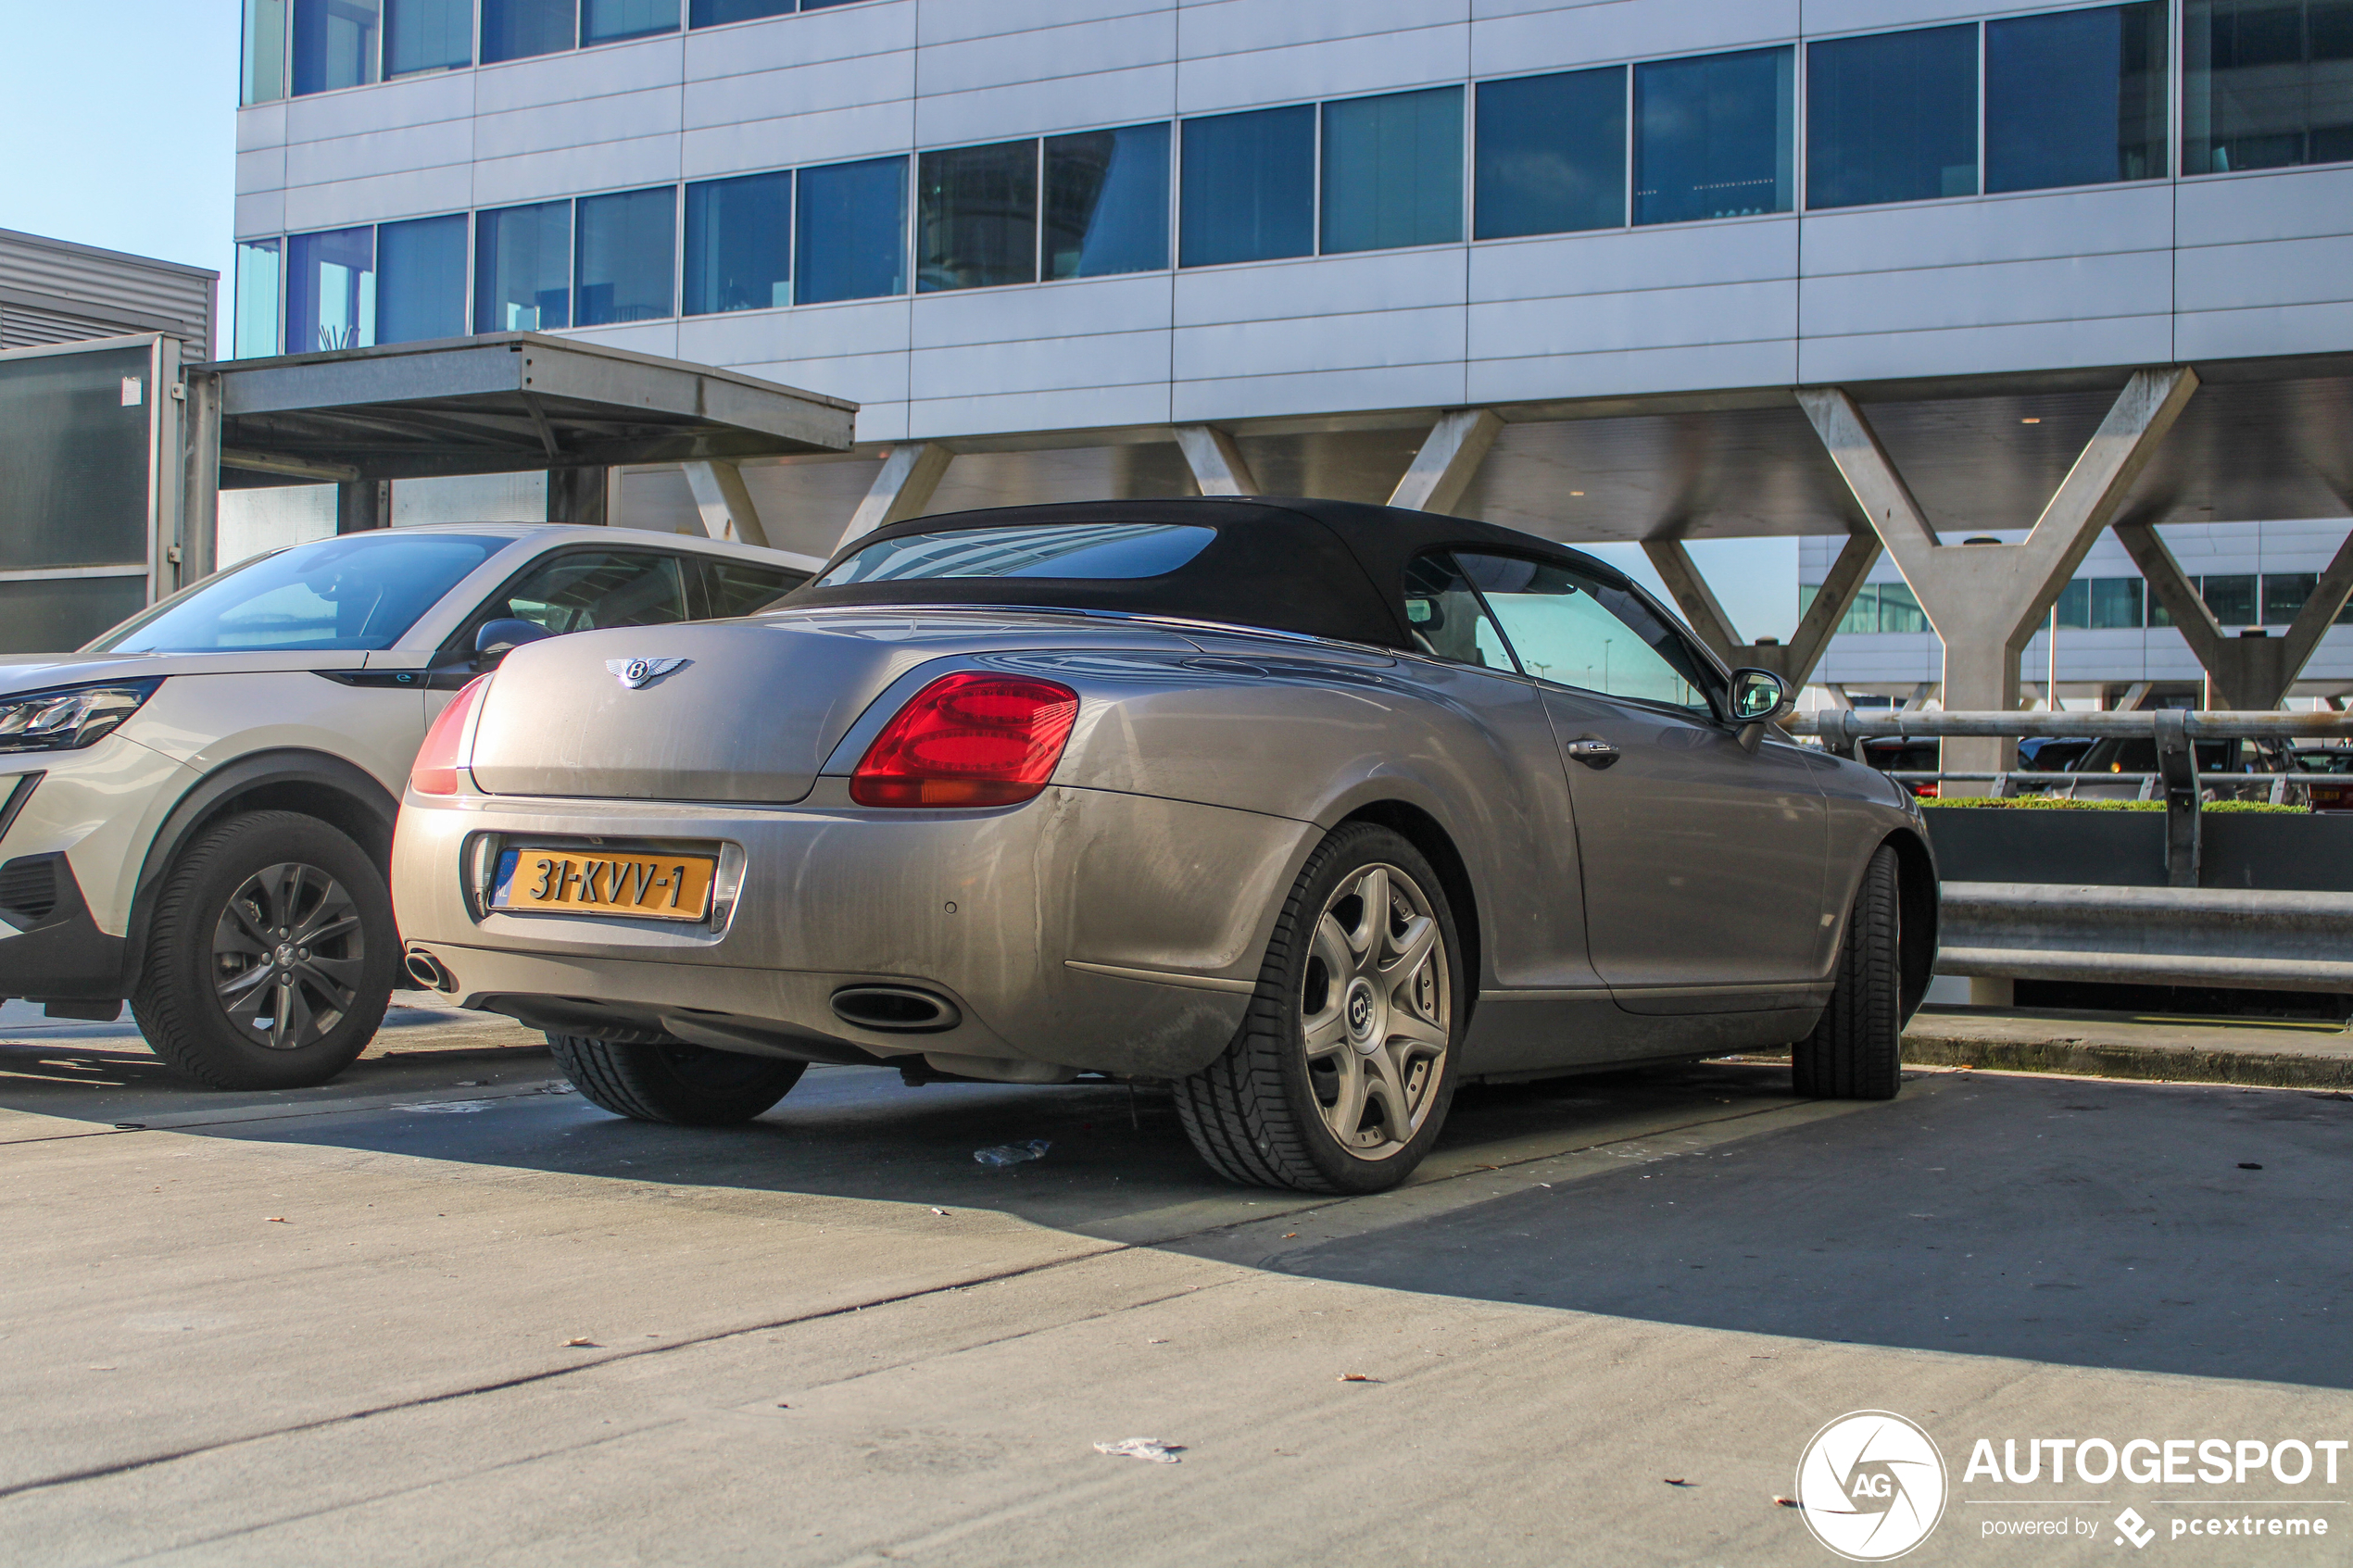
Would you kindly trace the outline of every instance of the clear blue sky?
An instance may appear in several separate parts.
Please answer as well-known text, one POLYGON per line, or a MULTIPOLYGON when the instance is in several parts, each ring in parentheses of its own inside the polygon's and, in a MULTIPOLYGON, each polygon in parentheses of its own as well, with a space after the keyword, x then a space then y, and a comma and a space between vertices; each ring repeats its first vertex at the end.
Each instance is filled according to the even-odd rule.
MULTIPOLYGON (((0 0, 7 19, 0 75, 0 227, 172 260, 230 273, 233 233, 234 144, 240 19, 239 0, 111 0, 104 5, 0 0)), ((223 294, 218 318, 226 328, 230 302, 223 294)))

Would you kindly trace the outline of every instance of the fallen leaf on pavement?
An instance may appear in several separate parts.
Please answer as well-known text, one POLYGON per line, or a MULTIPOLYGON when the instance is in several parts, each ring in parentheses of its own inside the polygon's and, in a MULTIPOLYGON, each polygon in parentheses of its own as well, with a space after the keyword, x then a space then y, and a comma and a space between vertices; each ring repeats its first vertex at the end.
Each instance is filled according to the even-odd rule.
POLYGON ((1692 1485, 1685 1478, 1662 1478, 1665 1485, 1677 1487, 1687 1487, 1692 1485))
POLYGON ((267 1217, 265 1223, 285 1223, 290 1222, 283 1217, 273 1216, 267 1217))
POLYGON ((1373 1383, 1382 1381, 1371 1377, 1366 1374, 1351 1373, 1340 1374, 1337 1380, 1345 1383, 1373 1383))
POLYGON ((1133 1437, 1115 1443, 1098 1443, 1092 1446, 1101 1453, 1122 1457, 1130 1457, 1163 1463, 1179 1463, 1178 1454, 1184 1450, 1184 1446, 1167 1444, 1157 1438, 1144 1437, 1133 1437))
POLYGON ((1777 1495, 1771 1500, 1780 1507, 1796 1509, 1802 1508, 1803 1504, 1794 1499, 1777 1495))
POLYGON ((565 1348, 601 1348, 598 1343, 587 1337, 575 1337, 565 1341, 565 1348))

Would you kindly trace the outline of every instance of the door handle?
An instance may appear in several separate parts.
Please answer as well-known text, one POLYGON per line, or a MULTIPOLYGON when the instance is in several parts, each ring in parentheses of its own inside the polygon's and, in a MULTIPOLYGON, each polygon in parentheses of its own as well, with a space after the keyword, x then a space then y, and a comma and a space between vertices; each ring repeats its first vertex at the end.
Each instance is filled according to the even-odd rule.
POLYGON ((1619 749, 1606 741, 1589 737, 1577 740, 1569 744, 1567 748, 1568 756, 1574 760, 1598 770, 1608 768, 1620 759, 1619 749))

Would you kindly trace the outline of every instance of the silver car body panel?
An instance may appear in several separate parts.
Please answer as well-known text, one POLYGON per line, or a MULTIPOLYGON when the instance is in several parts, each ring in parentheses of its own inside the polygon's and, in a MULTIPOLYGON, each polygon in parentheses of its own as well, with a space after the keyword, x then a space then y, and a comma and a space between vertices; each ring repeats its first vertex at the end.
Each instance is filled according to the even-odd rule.
POLYGON ((585 633, 519 649, 492 682, 475 726, 474 793, 406 799, 394 857, 402 932, 447 966, 462 1004, 507 1010, 542 1026, 826 1060, 999 1063, 977 1075, 1039 1081, 1077 1069, 1165 1077, 1199 1070, 1239 1028, 1286 895, 1324 834, 1359 812, 1430 823, 1461 863, 1453 891, 1478 994, 1461 1070, 1476 1077, 1697 1056, 1784 1043, 1806 1032, 1827 998, 1845 909, 1871 848, 1919 822, 1872 771, 1773 739, 1749 753, 1725 726, 1661 724, 1644 705, 1583 699, 1517 674, 1313 638, 1112 613, 919 608, 781 609, 749 621, 585 633), (1078 691, 1079 714, 1049 789, 1028 804, 994 809, 925 810, 856 806, 848 778, 880 728, 931 679, 963 669, 1036 674, 1078 691), (724 845, 741 852, 741 884, 708 925, 484 910, 470 847, 486 834, 497 843, 724 845), (833 993, 861 983, 916 986, 953 1003, 955 1026, 927 1035, 864 1028, 833 1013, 833 993), (1627 790, 1565 759, 1570 724, 1617 726, 1627 790), (609 660, 687 659, 639 691, 623 688, 609 660))

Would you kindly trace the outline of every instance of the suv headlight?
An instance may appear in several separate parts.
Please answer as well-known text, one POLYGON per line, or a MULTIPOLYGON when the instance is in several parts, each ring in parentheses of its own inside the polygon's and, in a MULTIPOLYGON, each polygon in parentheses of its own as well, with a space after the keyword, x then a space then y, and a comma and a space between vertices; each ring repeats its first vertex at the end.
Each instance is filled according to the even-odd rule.
POLYGON ((68 750, 88 746, 111 732, 140 707, 161 683, 157 679, 35 692, 0 698, 0 753, 68 750))

